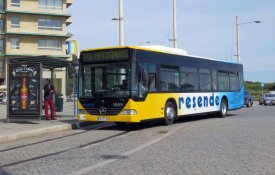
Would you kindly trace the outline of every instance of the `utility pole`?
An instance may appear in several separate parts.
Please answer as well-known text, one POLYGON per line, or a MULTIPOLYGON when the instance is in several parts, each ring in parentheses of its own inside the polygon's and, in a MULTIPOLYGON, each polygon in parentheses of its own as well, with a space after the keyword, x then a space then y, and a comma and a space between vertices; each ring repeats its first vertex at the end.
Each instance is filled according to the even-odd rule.
POLYGON ((124 45, 124 26, 123 11, 123 0, 119 0, 119 45, 122 46, 124 45))
POLYGON ((177 25, 176 22, 177 24, 176 17, 176 0, 173 0, 173 38, 174 48, 177 48, 177 25))
POLYGON ((237 44, 237 62, 240 63, 240 49, 239 34, 239 29, 238 25, 239 27, 238 16, 236 16, 236 30, 237 44))

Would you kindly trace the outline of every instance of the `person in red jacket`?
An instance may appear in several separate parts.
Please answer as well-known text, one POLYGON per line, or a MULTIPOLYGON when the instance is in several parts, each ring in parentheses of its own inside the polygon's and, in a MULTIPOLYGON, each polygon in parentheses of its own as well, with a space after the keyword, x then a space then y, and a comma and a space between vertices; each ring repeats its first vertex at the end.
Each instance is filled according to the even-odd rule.
POLYGON ((52 85, 50 80, 48 79, 46 79, 46 84, 44 86, 44 102, 45 116, 45 120, 51 120, 49 119, 56 120, 54 105, 53 100, 53 94, 55 93, 54 86, 52 85), (50 106, 51 116, 51 118, 49 118, 48 109, 48 105, 50 106))

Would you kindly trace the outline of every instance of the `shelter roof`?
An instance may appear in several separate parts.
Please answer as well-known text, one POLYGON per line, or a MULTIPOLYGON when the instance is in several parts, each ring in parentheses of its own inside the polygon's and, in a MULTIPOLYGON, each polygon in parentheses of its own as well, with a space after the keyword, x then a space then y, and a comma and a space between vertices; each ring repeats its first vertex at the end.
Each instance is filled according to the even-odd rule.
POLYGON ((33 57, 29 57, 13 58, 9 58, 7 59, 11 62, 9 63, 42 63, 42 67, 46 69, 51 69, 58 68, 69 67, 71 65, 71 61, 67 60, 63 58, 56 57, 50 56, 35 56, 33 57))

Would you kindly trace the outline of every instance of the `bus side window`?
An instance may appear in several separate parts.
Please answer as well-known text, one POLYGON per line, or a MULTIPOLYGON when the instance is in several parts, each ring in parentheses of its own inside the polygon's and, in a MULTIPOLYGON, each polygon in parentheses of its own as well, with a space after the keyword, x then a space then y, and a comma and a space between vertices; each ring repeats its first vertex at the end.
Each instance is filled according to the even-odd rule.
POLYGON ((199 81, 200 91, 211 91, 211 76, 210 72, 211 73, 210 69, 199 69, 199 77, 200 75, 199 81))
POLYGON ((149 91, 156 91, 156 73, 149 73, 149 91))
POLYGON ((238 73, 236 72, 230 72, 230 91, 238 91, 239 89, 239 84, 238 73))
POLYGON ((227 71, 218 71, 218 90, 221 91, 229 91, 229 72, 227 71))
POLYGON ((172 92, 179 91, 179 69, 178 67, 166 66, 161 66, 161 91, 168 91, 172 92))
POLYGON ((217 91, 217 70, 212 69, 212 87, 213 91, 217 91))
POLYGON ((199 85, 198 81, 198 77, 197 68, 187 67, 181 67, 180 70, 180 86, 180 90, 184 92, 193 92, 198 90, 199 85))
POLYGON ((239 87, 240 89, 243 85, 243 72, 238 72, 239 82, 239 87))
POLYGON ((161 91, 168 91, 168 83, 164 82, 161 82, 161 91))
POLYGON ((139 82, 142 82, 146 84, 146 83, 148 80, 148 74, 146 70, 144 69, 139 69, 139 75, 138 73, 139 77, 138 78, 139 82))
POLYGON ((143 82, 142 85, 147 88, 150 90, 148 91, 155 91, 157 90, 156 75, 156 65, 151 63, 140 63, 139 66, 139 76, 138 78, 139 82, 143 82))
POLYGON ((145 63, 140 63, 138 66, 138 82, 137 87, 135 87, 133 88, 138 90, 138 97, 143 98, 144 98, 148 91, 148 81, 149 81, 147 68, 147 64, 145 63))

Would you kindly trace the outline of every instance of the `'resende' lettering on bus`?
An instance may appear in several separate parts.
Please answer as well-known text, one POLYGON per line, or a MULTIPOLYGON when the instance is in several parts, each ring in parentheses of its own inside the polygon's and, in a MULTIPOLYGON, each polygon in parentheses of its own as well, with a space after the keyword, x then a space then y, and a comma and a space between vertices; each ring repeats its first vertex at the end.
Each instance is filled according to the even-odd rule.
POLYGON ((182 109, 183 105, 185 105, 187 109, 199 107, 199 108, 211 106, 212 107, 221 105, 220 104, 220 100, 219 96, 216 96, 216 98, 213 94, 212 96, 201 96, 195 97, 197 96, 192 97, 188 97, 184 98, 185 97, 179 97, 179 109, 182 109))

